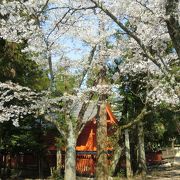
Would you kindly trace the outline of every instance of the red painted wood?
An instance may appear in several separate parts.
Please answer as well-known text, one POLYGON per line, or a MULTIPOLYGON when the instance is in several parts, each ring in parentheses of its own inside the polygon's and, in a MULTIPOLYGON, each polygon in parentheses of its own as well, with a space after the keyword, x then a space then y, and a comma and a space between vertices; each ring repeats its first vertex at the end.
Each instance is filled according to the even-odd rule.
MULTIPOLYGON (((92 120, 87 123, 79 136, 77 140, 77 143, 76 150, 81 151, 95 151, 96 149, 96 120, 94 117, 92 120)), ((107 115, 107 119, 108 135, 112 134, 114 131, 113 127, 117 122, 117 121, 111 110, 109 105, 107 105, 106 108, 107 115)), ((108 143, 107 145, 108 149, 112 149, 108 143)))

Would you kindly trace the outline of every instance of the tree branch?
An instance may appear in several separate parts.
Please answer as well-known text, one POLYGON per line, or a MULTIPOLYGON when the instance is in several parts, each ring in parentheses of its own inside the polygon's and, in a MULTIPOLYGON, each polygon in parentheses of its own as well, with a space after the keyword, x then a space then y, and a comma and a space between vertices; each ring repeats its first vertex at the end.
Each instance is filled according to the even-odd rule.
POLYGON ((57 123, 59 122, 55 120, 50 116, 46 114, 44 117, 46 121, 47 121, 55 125, 59 132, 65 137, 66 137, 66 135, 65 131, 64 131, 62 126, 59 125, 61 124, 57 123))
POLYGON ((132 121, 127 124, 120 126, 120 129, 123 130, 127 129, 131 127, 139 122, 143 120, 144 117, 152 112, 151 110, 147 111, 146 105, 141 111, 141 113, 135 118, 136 119, 132 121))
POLYGON ((151 9, 147 7, 145 3, 144 4, 141 2, 137 0, 135 0, 136 2, 145 8, 150 12, 153 14, 155 13, 151 10, 151 9))
POLYGON ((56 28, 58 28, 59 25, 64 19, 71 10, 70 8, 62 17, 55 25, 53 28, 48 34, 46 38, 47 40, 52 33, 53 33, 56 28))
POLYGON ((157 65, 167 78, 169 79, 169 76, 168 78, 167 74, 161 66, 161 64, 157 62, 157 61, 153 56, 146 46, 145 46, 141 40, 135 33, 131 31, 124 25, 119 21, 117 17, 104 6, 103 5, 102 3, 97 2, 94 0, 89 0, 92 2, 100 9, 109 17, 124 31, 132 38, 134 39, 141 48, 143 51, 145 56, 149 59, 156 65, 157 65))
POLYGON ((118 20, 116 16, 111 13, 106 7, 105 8, 101 2, 101 4, 96 2, 95 0, 91 0, 91 2, 92 2, 100 9, 115 22, 120 28, 124 31, 137 42, 142 49, 146 56, 150 59, 154 61, 154 58, 153 57, 142 42, 141 39, 140 39, 131 31, 118 20))
MULTIPOLYGON (((91 64, 93 60, 94 54, 96 50, 97 45, 96 47, 96 44, 92 49, 89 56, 88 61, 88 65, 92 65, 91 64)), ((83 72, 83 76, 80 83, 79 87, 81 87, 83 82, 84 82, 84 79, 89 69, 90 68, 85 69, 83 72)))

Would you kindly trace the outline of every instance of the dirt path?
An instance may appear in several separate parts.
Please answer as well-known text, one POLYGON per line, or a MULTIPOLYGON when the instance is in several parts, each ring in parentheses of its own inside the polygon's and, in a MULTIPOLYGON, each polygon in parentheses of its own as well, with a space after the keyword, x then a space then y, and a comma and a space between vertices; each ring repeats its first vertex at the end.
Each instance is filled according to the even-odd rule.
POLYGON ((147 180, 171 180, 169 179, 174 180, 180 180, 180 166, 178 167, 177 165, 176 167, 172 167, 160 169, 159 169, 154 170, 153 168, 152 172, 149 173, 147 177, 147 180))
MULTIPOLYGON (((155 167, 148 173, 147 178, 146 180, 180 180, 180 165, 179 167, 175 166, 177 167, 172 167, 164 168, 156 167, 155 169, 155 167)), ((109 180, 127 180, 127 178, 122 178, 123 177, 119 178, 109 178, 109 180)), ((77 178, 79 180, 94 180, 94 178, 79 178, 81 177, 77 178)), ((142 180, 142 178, 140 177, 134 177, 130 180, 142 180)))

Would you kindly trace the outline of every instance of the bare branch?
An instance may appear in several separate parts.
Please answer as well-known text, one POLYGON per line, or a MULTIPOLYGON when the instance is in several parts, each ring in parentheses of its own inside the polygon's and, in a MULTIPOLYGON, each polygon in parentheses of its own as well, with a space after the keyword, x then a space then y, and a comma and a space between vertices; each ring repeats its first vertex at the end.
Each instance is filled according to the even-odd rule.
POLYGON ((70 8, 62 17, 55 25, 51 31, 49 33, 46 38, 47 40, 52 33, 53 33, 56 28, 58 28, 59 25, 65 18, 71 10, 70 8))
POLYGON ((43 14, 44 9, 48 6, 49 0, 46 0, 45 4, 44 5, 41 10, 41 12, 40 10, 38 14, 39 16, 42 12, 43 14))
POLYGON ((135 0, 137 3, 144 7, 150 12, 153 14, 155 13, 151 10, 151 9, 146 6, 146 4, 144 4, 141 2, 137 0, 135 0))
MULTIPOLYGON (((90 66, 93 60, 94 54, 96 50, 96 46, 97 48, 96 44, 92 49, 89 56, 88 61, 88 65, 90 66)), ((79 87, 81 87, 83 82, 84 82, 84 79, 89 69, 88 67, 87 69, 85 69, 82 76, 83 76, 80 83, 79 87)))

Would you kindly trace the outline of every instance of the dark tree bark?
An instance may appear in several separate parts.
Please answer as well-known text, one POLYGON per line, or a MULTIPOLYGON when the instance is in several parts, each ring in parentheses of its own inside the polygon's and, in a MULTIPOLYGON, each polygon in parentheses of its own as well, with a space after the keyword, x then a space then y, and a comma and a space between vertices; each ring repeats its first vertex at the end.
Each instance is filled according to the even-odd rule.
POLYGON ((138 164, 139 172, 142 176, 142 178, 143 180, 146 179, 147 166, 146 165, 145 149, 144 144, 144 132, 143 123, 141 122, 137 125, 138 127, 138 164))
POLYGON ((169 18, 170 19, 166 20, 168 31, 172 40, 173 44, 179 58, 180 60, 180 28, 178 10, 179 12, 178 8, 179 0, 167 0, 166 5, 166 15, 170 16, 169 17, 169 18))
POLYGON ((113 139, 116 139, 114 143, 113 150, 114 148, 113 156, 111 162, 110 171, 110 175, 113 176, 117 173, 116 172, 119 160, 120 159, 123 148, 122 144, 121 146, 122 142, 120 141, 123 141, 122 138, 123 140, 122 135, 120 127, 115 133, 113 139))

